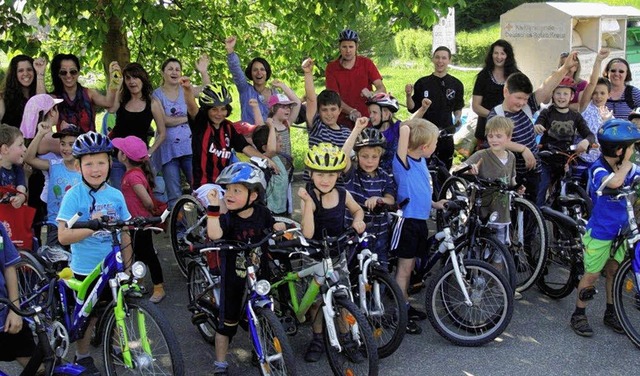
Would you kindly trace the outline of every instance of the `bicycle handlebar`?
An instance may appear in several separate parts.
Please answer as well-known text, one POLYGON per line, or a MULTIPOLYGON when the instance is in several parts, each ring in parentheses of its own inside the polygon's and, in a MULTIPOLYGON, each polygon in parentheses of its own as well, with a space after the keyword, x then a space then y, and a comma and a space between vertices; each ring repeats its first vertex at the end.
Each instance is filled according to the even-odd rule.
MULTIPOLYGON (((119 229, 140 229, 148 225, 164 223, 170 212, 166 209, 161 216, 153 217, 135 217, 125 221, 121 220, 112 221, 108 216, 103 216, 98 219, 93 219, 86 221, 77 221, 83 213, 77 212, 67 223, 67 228, 84 228, 96 231, 102 230, 115 231, 119 229)), ((147 228, 145 229, 162 230, 158 228, 147 228)))
MULTIPOLYGON (((190 252, 195 253, 205 253, 215 251, 240 251, 253 249, 261 246, 270 240, 282 236, 287 233, 295 232, 301 230, 298 228, 289 228, 291 229, 284 230, 272 231, 261 240, 255 243, 245 243, 240 241, 218 240, 211 243, 200 244, 194 245, 190 245, 190 252)), ((292 242, 291 240, 286 242, 292 242)))

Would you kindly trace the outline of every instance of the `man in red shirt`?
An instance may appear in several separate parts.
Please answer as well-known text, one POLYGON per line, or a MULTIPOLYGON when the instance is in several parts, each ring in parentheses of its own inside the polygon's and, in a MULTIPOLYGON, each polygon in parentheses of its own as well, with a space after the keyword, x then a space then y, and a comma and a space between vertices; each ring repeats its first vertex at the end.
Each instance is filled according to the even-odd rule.
POLYGON ((371 91, 374 86, 376 92, 387 92, 382 81, 382 77, 374 63, 368 58, 357 55, 357 48, 359 41, 358 35, 354 30, 346 29, 340 33, 339 38, 340 57, 329 63, 325 69, 326 88, 337 92, 342 100, 340 117, 337 123, 353 128, 354 120, 362 116, 369 116, 365 95, 371 95, 371 91))

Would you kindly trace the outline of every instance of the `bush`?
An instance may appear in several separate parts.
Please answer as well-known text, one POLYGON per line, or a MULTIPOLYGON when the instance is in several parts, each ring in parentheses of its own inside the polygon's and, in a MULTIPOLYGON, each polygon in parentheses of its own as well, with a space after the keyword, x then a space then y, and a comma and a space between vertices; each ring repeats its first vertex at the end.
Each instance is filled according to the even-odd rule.
POLYGON ((428 31, 420 29, 406 29, 397 33, 394 39, 396 50, 398 53, 398 57, 404 60, 411 60, 430 59, 432 46, 432 34, 428 31))

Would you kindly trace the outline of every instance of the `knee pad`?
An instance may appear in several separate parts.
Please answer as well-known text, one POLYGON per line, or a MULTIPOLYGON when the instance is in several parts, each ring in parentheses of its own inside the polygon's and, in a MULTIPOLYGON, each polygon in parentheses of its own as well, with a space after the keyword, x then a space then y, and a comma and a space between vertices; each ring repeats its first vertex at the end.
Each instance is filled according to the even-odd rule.
POLYGON ((238 322, 228 322, 224 321, 226 322, 220 324, 216 329, 216 332, 222 335, 229 337, 230 342, 237 332, 238 324, 238 322))
POLYGON ((587 301, 592 300, 595 295, 597 294, 597 289, 593 286, 588 286, 580 290, 578 295, 579 299, 583 301, 587 301))

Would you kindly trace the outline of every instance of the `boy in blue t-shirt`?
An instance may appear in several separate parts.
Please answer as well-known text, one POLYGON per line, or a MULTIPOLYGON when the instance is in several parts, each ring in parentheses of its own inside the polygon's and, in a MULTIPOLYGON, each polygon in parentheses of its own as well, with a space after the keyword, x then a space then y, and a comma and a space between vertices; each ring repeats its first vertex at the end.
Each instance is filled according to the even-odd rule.
POLYGON ((5 124, 0 124, 0 186, 10 186, 22 193, 11 197, 10 202, 14 208, 19 208, 27 201, 25 177, 22 165, 26 148, 24 145, 24 138, 21 132, 18 128, 5 124))
MULTIPOLYGON (((427 236, 429 232, 426 222, 430 215, 431 207, 443 210, 446 199, 432 203, 431 180, 427 165, 427 159, 432 155, 436 148, 439 132, 438 127, 424 119, 412 119, 401 124, 399 133, 398 149, 392 165, 394 177, 397 185, 397 197, 398 203, 410 199, 403 209, 403 215, 397 222, 393 230, 390 249, 397 254, 398 260, 396 280, 403 292, 405 299, 408 299, 408 284, 415 265, 415 259, 416 255, 427 251, 427 236)), ((420 334, 422 330, 415 321, 426 319, 426 314, 409 306, 409 321, 407 327, 407 334, 420 334)))
POLYGON ((572 329, 580 336, 592 336, 593 332, 587 320, 586 311, 586 301, 591 300, 595 292, 594 286, 604 269, 606 278, 606 298, 607 302, 603 322, 617 333, 624 333, 613 306, 613 280, 619 265, 624 259, 626 252, 626 241, 612 253, 611 247, 618 234, 628 226, 628 218, 625 200, 614 199, 611 195, 596 196, 596 192, 607 178, 614 174, 605 187, 614 189, 630 185, 640 174, 640 168, 630 161, 634 151, 634 144, 640 141, 640 131, 631 121, 612 119, 604 123, 598 134, 602 156, 590 168, 589 190, 594 204, 592 213, 587 224, 587 231, 582 240, 585 246, 584 263, 585 273, 578 285, 576 307, 570 321, 572 329))
MULTIPOLYGON (((131 216, 128 210, 122 193, 107 184, 111 165, 110 154, 113 150, 113 146, 107 137, 95 132, 87 132, 77 138, 72 148, 72 154, 79 162, 82 179, 82 183, 76 185, 67 191, 62 201, 57 217, 59 242, 63 245, 71 245, 72 257, 70 267, 76 277, 81 280, 91 273, 95 267, 101 263, 111 250, 111 235, 107 232, 98 232, 88 229, 75 229, 67 227, 67 222, 77 213, 81 213, 80 222, 98 218, 107 215, 112 220, 129 220, 131 216)), ((100 374, 89 354, 90 329, 95 323, 95 317, 90 323, 84 337, 77 341, 75 363, 85 367, 90 374, 100 374)), ((123 265, 128 269, 132 262, 131 238, 127 231, 121 231, 121 238, 123 265)), ((100 298, 108 299, 112 296, 109 291, 100 298)))

